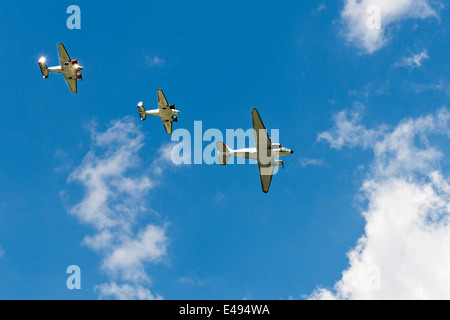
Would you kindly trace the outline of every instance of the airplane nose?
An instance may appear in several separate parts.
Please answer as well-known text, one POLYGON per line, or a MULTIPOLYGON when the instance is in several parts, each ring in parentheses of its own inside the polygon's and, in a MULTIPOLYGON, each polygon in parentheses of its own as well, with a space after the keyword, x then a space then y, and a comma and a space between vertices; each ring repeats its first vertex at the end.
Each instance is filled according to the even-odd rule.
POLYGON ((295 152, 292 150, 291 149, 290 154, 293 154, 295 152))

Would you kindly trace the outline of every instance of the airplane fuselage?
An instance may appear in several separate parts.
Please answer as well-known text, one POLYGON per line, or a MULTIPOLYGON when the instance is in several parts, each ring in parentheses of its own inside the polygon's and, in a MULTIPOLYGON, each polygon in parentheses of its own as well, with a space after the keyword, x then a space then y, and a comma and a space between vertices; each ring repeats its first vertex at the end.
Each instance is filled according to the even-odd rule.
POLYGON ((70 62, 66 62, 60 66, 52 67, 48 68, 48 71, 51 72, 64 74, 65 77, 69 79, 76 79, 77 73, 83 70, 84 68, 76 63, 75 65, 70 62))
POLYGON ((170 118, 173 116, 177 115, 181 112, 175 109, 171 109, 168 107, 164 108, 162 108, 161 112, 165 114, 161 114, 160 109, 146 110, 146 114, 149 115, 158 117, 170 118))
MULTIPOLYGON (((239 149, 230 151, 230 156, 249 159, 257 160, 257 149, 255 148, 245 148, 243 149, 239 149)), ((282 148, 271 149, 270 155, 269 154, 268 152, 267 156, 270 156, 272 160, 275 158, 286 156, 293 154, 293 151, 287 148, 282 147, 282 148)))

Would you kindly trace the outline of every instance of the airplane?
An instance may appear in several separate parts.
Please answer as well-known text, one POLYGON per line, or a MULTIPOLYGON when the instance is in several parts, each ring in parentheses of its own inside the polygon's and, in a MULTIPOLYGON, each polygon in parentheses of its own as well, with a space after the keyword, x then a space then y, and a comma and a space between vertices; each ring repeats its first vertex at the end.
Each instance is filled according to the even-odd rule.
POLYGON ((72 60, 67 52, 67 51, 62 43, 58 43, 58 50, 60 61, 60 66, 52 67, 49 68, 46 64, 46 60, 45 57, 41 57, 38 62, 40 67, 43 78, 45 79, 49 77, 49 72, 59 73, 63 75, 68 84, 69 88, 71 89, 72 93, 77 94, 77 80, 82 80, 82 73, 78 73, 84 69, 84 68, 78 64, 78 60, 72 60))
POLYGON ((256 108, 252 108, 252 115, 253 125, 255 140, 255 148, 249 148, 233 150, 227 146, 222 142, 217 142, 217 147, 220 164, 226 166, 230 156, 256 160, 258 163, 259 170, 262 189, 264 193, 268 193, 269 191, 275 167, 280 166, 284 166, 284 161, 274 160, 276 158, 293 154, 294 151, 284 147, 279 143, 272 143, 266 129, 256 108))
POLYGON ((160 88, 157 92, 158 100, 158 109, 146 110, 143 104, 143 102, 139 102, 138 105, 139 114, 142 121, 146 120, 146 116, 148 115, 160 117, 162 121, 166 131, 168 134, 172 134, 172 128, 173 122, 178 122, 178 117, 175 116, 181 112, 175 109, 175 105, 170 105, 167 100, 162 90, 160 88))

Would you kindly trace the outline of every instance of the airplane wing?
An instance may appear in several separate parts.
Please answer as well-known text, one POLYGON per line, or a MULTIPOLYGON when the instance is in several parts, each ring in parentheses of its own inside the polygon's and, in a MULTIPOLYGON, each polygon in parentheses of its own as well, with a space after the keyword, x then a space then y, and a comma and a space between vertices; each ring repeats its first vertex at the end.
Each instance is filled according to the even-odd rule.
POLYGON ((256 108, 252 109, 252 116, 254 133, 255 137, 255 146, 257 150, 257 158, 258 162, 260 162, 265 165, 271 163, 271 148, 272 144, 266 129, 256 108))
POLYGON ((272 166, 272 161, 271 148, 272 144, 266 129, 256 108, 252 109, 252 116, 254 133, 255 137, 255 145, 257 152, 257 158, 261 182, 262 188, 266 194, 269 190, 274 170, 274 166, 272 166))
POLYGON ((160 109, 169 106, 168 102, 162 90, 160 88, 157 93, 158 95, 158 106, 160 109))
POLYGON ((69 62, 71 62, 71 59, 67 51, 62 43, 58 43, 58 49, 60 60, 61 65, 63 65, 69 62))
POLYGON ((77 79, 75 79, 69 78, 65 76, 65 78, 72 92, 73 93, 77 93, 77 79))
POLYGON ((172 128, 173 124, 172 120, 168 120, 164 121, 163 119, 163 124, 167 133, 170 134, 172 134, 172 128))
POLYGON ((264 193, 268 193, 269 191, 273 175, 274 169, 274 165, 273 167, 270 163, 269 165, 264 165, 258 162, 260 177, 262 189, 264 193))
MULTIPOLYGON (((68 64, 72 61, 68 53, 63 44, 64 43, 58 43, 58 49, 61 67, 63 68, 63 66, 68 64)), ((73 93, 77 93, 77 81, 76 77, 75 79, 64 74, 65 79, 67 82, 70 88, 73 93)))
POLYGON ((172 113, 167 100, 162 90, 160 88, 157 92, 158 98, 158 107, 160 112, 160 116, 166 131, 168 134, 172 134, 173 121, 172 120, 172 113))

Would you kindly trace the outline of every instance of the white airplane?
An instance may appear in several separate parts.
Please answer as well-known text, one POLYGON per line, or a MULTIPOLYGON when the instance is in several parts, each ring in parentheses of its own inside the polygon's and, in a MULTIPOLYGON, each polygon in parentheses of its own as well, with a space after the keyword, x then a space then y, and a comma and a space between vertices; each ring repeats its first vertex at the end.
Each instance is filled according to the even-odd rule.
POLYGON ((58 42, 58 49, 60 61, 60 66, 52 67, 49 68, 46 64, 46 60, 45 57, 41 57, 38 62, 40 67, 43 78, 45 79, 49 77, 49 72, 59 73, 63 75, 73 93, 77 93, 77 80, 82 80, 82 74, 77 72, 81 72, 84 68, 79 65, 76 59, 72 60, 68 54, 63 44, 58 42))
POLYGON ((181 112, 175 109, 175 105, 170 105, 167 101, 166 97, 161 89, 157 90, 158 102, 158 109, 149 110, 147 111, 144 106, 143 102, 139 102, 138 105, 139 114, 142 121, 146 120, 146 116, 148 115, 160 117, 162 121, 166 131, 168 134, 172 134, 172 128, 173 122, 178 122, 178 117, 175 116, 181 112))
POLYGON ((272 143, 265 127, 257 110, 255 107, 252 111, 252 116, 255 141, 255 148, 248 148, 236 150, 233 150, 227 146, 222 142, 217 142, 217 147, 219 158, 219 163, 222 165, 226 165, 230 156, 256 160, 258 164, 262 189, 265 194, 269 192, 275 166, 284 166, 284 161, 274 160, 276 158, 293 154, 292 150, 285 148, 280 143, 272 144, 272 143))

